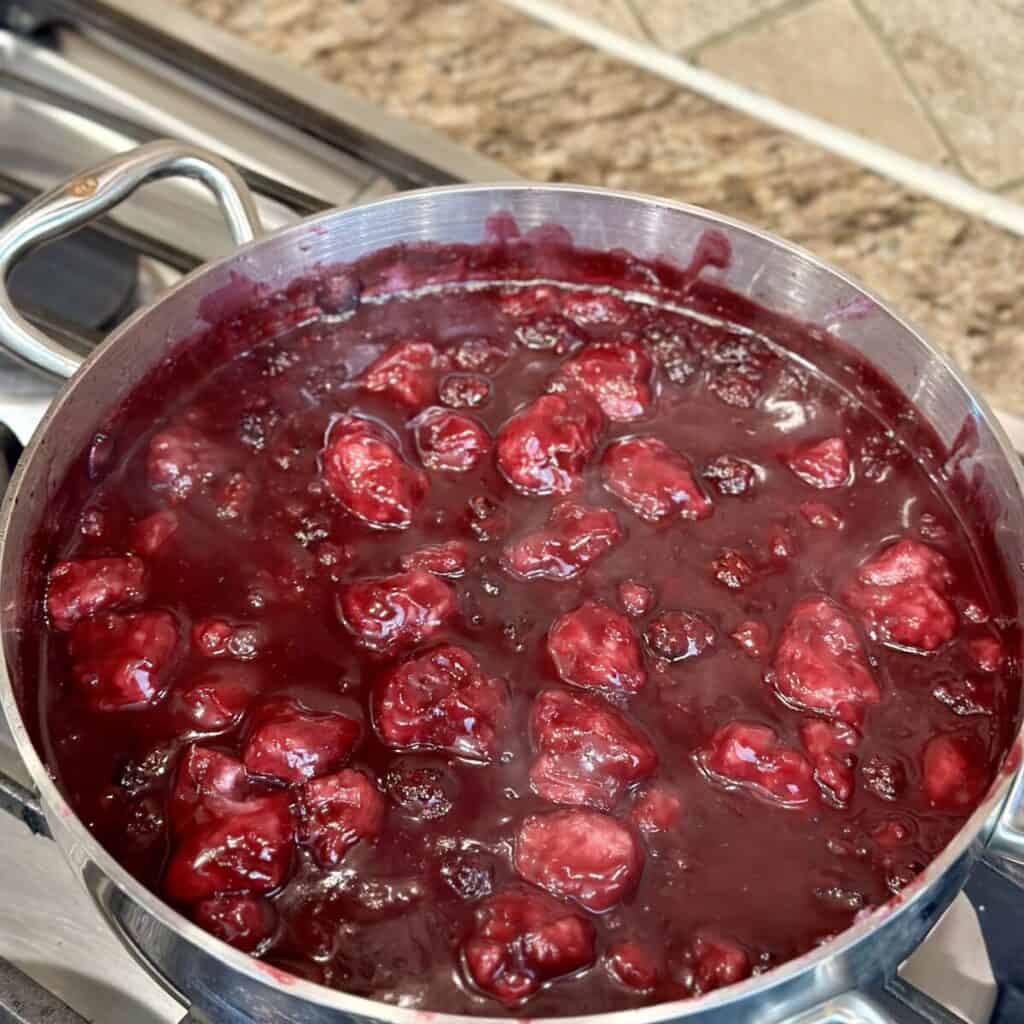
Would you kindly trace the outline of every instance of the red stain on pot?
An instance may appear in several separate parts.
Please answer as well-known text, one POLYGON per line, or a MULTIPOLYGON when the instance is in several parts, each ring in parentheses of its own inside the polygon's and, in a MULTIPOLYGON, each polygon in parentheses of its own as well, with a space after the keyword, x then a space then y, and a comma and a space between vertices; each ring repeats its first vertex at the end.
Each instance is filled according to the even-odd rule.
POLYGON ((248 312, 256 303, 271 291, 268 287, 232 270, 226 283, 220 287, 205 294, 198 306, 198 316, 209 324, 214 325, 248 312))
POLYGON ((301 980, 295 975, 263 961, 257 961, 258 970, 277 984, 287 987, 291 987, 301 980))

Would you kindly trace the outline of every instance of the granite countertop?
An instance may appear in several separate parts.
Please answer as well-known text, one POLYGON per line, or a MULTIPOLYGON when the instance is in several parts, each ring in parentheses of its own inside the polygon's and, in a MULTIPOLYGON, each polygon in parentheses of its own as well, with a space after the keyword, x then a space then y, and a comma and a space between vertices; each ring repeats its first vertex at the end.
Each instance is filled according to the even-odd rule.
POLYGON ((537 23, 492 0, 177 0, 187 9, 338 84, 396 115, 428 126, 532 179, 570 181, 641 191, 706 206, 787 237, 860 278, 918 324, 968 372, 997 407, 1024 416, 1024 292, 1018 279, 1024 264, 1024 240, 896 185, 806 142, 712 102, 537 23))

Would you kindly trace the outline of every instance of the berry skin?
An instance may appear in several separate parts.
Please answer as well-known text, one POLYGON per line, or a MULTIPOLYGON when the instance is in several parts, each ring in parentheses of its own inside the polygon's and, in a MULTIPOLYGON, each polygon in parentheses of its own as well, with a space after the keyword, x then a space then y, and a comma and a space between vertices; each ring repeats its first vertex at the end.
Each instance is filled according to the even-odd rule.
POLYGON ((373 719, 378 736, 387 746, 401 750, 439 750, 475 760, 488 761, 496 755, 500 728, 506 715, 508 695, 505 683, 486 675, 477 661, 467 650, 451 645, 442 645, 412 658, 388 671, 375 685, 373 693, 373 719))
POLYGON ((610 810, 627 787, 652 775, 657 768, 658 757, 648 737, 604 700, 589 694, 578 695, 559 690, 546 690, 535 698, 530 717, 530 734, 536 756, 530 770, 531 787, 538 796, 555 803, 610 810))
POLYGON ((590 809, 570 808, 529 816, 521 825, 516 835, 514 865, 520 877, 560 898, 570 898, 588 910, 598 913, 614 908, 635 886, 643 864, 643 855, 632 833, 613 817, 590 809))
POLYGON ((430 484, 425 473, 406 462, 399 451, 395 439, 382 427, 362 417, 346 415, 336 421, 330 430, 322 455, 323 473, 328 486, 349 513, 375 527, 387 529, 407 529, 411 524, 415 513, 427 495, 430 484))
POLYGON ((870 671, 862 644, 851 622, 835 603, 824 597, 811 597, 798 602, 791 611, 782 633, 774 662, 773 685, 780 698, 791 706, 854 724, 861 719, 867 706, 877 703, 881 698, 881 692, 870 671))
POLYGON ((957 617, 948 597, 954 579, 947 560, 940 552, 918 541, 904 538, 882 550, 860 568, 844 596, 845 601, 860 614, 873 634, 885 642, 926 652, 934 651, 953 638, 957 629, 957 617))
POLYGON ((570 580, 580 576, 587 567, 618 544, 624 537, 616 515, 610 510, 588 506, 572 501, 565 501, 555 506, 543 527, 507 545, 503 551, 502 565, 509 574, 520 579, 570 580))
POLYGON ((55 629, 66 632, 85 619, 98 613, 139 605, 146 597, 146 567, 140 558, 130 556, 122 558, 79 559, 59 562, 49 571, 46 598, 46 609, 51 624, 55 629))
POLYGON ((498 466, 508 481, 521 492, 535 496, 568 494, 579 485, 584 467, 595 452, 605 418, 600 408, 588 394, 577 392, 542 396, 512 416, 502 427, 497 436, 496 449, 498 466))
POLYGON ((455 596, 451 586, 429 572, 414 570, 380 579, 354 582, 342 588, 336 601, 339 619, 361 646, 373 651, 389 654, 424 642, 440 630, 455 613, 455 596))
POLYGON ((763 725, 745 722, 731 722, 717 731, 706 746, 696 753, 695 760, 708 777, 725 785, 748 789, 765 801, 785 807, 797 807, 810 803, 816 792, 811 765, 803 755, 782 745, 773 730, 763 725))
POLYGON ((559 676, 566 683, 582 688, 634 694, 642 690, 647 678, 639 645, 626 616, 596 602, 586 602, 578 608, 565 614, 553 623, 548 633, 547 648, 559 676))
POLYGON ((601 472, 605 488, 622 501, 641 518, 654 522, 674 517, 690 520, 706 519, 713 511, 710 500, 704 495, 693 476, 689 461, 656 437, 645 436, 616 441, 609 445, 601 459, 601 472))
POLYGON ((552 390, 579 388, 597 401, 606 417, 611 421, 628 422, 647 415, 653 403, 651 381, 653 364, 645 348, 635 341, 591 342, 564 362, 552 380, 552 390))
POLYGON ((476 910, 472 928, 462 947, 462 957, 470 982, 478 989, 508 1006, 514 1006, 538 991, 542 984, 585 967, 595 960, 594 930, 590 922, 558 901, 535 890, 510 889, 484 900, 476 910))

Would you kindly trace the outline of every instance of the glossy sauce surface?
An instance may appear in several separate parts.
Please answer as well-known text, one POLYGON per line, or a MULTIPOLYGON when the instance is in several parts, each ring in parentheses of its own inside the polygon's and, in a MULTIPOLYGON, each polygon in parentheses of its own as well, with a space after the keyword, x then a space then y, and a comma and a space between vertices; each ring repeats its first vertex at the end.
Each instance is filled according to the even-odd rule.
POLYGON ((554 1015, 615 1009, 697 994, 805 952, 899 890, 950 840, 980 798, 1009 739, 1018 690, 1012 618, 949 505, 912 455, 852 396, 752 337, 598 291, 531 286, 458 290, 375 303, 346 285, 336 303, 345 315, 283 330, 317 299, 299 289, 247 334, 245 319, 216 337, 216 363, 201 379, 171 370, 135 396, 68 483, 64 524, 50 560, 140 559, 56 572, 25 664, 39 671, 42 739, 59 782, 96 836, 141 880, 208 927, 284 969, 363 995, 437 1011, 554 1015), (263 833, 262 880, 219 888, 184 864, 182 851, 241 814, 263 833), (551 389, 578 450, 545 485, 510 462, 538 444, 516 444, 507 423, 551 389), (592 737, 609 709, 626 731, 619 776, 602 775, 601 752, 566 753, 539 718, 556 705, 592 737), (431 611, 411 632, 359 629, 382 595, 348 588, 394 576, 403 595, 419 586, 431 611), (426 674, 462 671, 466 689, 439 699, 425 723, 398 721, 399 669, 411 661, 426 674), (205 792, 182 809, 183 780, 197 747, 241 759, 224 806, 205 792), (800 688, 807 651, 821 641, 827 682, 842 676, 845 697, 800 688), (893 582, 864 582, 864 567, 902 541, 913 565, 893 582), (317 807, 335 797, 361 810, 346 834, 317 832, 317 807), (609 371, 566 361, 626 342, 609 371), (386 460, 375 495, 366 494, 368 444, 386 460), (474 429, 450 425, 437 408, 473 418, 474 429), (630 386, 586 388, 624 371, 630 386), (93 605, 73 573, 96 577, 93 605), (626 474, 613 467, 647 440, 626 474), (448 657, 443 672, 415 659, 448 657), (539 957, 539 933, 555 950, 539 957))

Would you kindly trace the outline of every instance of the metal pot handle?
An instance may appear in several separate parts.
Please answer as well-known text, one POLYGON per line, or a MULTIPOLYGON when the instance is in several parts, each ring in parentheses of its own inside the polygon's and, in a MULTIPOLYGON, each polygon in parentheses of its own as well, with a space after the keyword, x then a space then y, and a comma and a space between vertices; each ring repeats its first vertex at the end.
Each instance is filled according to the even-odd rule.
POLYGON ((179 176, 194 179, 207 187, 218 201, 234 240, 240 245, 254 239, 263 232, 252 193, 237 170, 210 150, 174 141, 154 141, 128 151, 74 177, 23 208, 17 216, 0 229, 0 343, 20 359, 60 378, 72 377, 84 358, 52 339, 26 321, 15 309, 5 284, 18 259, 40 245, 68 234, 119 204, 141 186, 155 180, 179 176))

